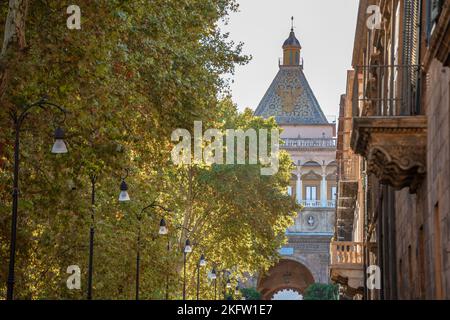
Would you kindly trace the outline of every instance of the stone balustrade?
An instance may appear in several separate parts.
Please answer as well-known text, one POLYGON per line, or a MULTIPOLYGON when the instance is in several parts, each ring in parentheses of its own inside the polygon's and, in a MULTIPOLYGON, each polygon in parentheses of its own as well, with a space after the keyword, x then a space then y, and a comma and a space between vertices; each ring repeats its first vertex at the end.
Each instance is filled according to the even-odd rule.
POLYGON ((320 200, 302 200, 299 202, 303 207, 312 208, 335 208, 336 204, 336 201, 334 200, 328 200, 324 201, 320 200))
POLYGON ((331 261, 331 265, 337 266, 340 265, 362 265, 363 261, 363 243, 359 242, 332 242, 330 245, 331 261))
POLYGON ((326 148, 335 149, 337 144, 337 139, 335 138, 286 138, 281 140, 285 143, 280 146, 283 148, 291 149, 292 148, 326 148))

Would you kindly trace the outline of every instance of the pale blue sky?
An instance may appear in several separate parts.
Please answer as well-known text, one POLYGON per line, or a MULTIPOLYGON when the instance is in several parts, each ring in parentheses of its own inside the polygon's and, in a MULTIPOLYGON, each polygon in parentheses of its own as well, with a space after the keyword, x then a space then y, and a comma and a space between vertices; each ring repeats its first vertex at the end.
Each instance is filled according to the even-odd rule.
POLYGON ((249 64, 237 68, 232 87, 233 100, 238 104, 240 110, 248 107, 255 109, 265 93, 278 70, 278 59, 282 57, 282 44, 289 34, 291 23, 290 17, 294 15, 295 33, 303 48, 302 53, 305 66, 304 70, 307 78, 323 110, 326 115, 338 115, 340 95, 345 93, 346 81, 346 72, 351 66, 351 62, 358 4, 359 0, 238 0, 240 7, 240 11, 231 15, 228 25, 221 28, 225 31, 230 32, 230 38, 236 42, 244 42, 244 53, 254 56, 249 64))

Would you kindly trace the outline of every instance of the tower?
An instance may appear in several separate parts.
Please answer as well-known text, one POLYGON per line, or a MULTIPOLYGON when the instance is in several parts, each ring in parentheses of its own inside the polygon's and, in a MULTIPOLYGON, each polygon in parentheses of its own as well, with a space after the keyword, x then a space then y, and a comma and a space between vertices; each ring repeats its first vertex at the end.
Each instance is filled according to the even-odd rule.
POLYGON ((265 300, 280 297, 300 298, 307 287, 313 283, 329 283, 329 246, 333 235, 336 186, 336 150, 335 123, 329 123, 322 110, 307 80, 301 62, 301 46, 292 26, 288 37, 283 44, 283 63, 279 65, 279 71, 255 111, 255 115, 267 118, 273 116, 283 131, 280 138, 285 142, 281 147, 289 153, 295 165, 287 193, 303 206, 293 225, 286 230, 288 242, 280 251, 281 261, 270 269, 268 274, 260 276, 258 287, 265 300))

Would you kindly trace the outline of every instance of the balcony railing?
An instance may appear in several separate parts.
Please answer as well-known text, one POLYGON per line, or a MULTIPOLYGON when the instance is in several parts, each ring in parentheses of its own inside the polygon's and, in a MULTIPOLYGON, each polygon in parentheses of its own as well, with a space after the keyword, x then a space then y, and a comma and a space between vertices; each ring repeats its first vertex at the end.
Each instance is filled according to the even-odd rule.
POLYGON ((332 149, 336 148, 336 140, 338 139, 332 138, 284 138, 286 139, 281 139, 285 142, 284 143, 281 147, 286 148, 328 148, 332 149))
POLYGON ((353 117, 378 116, 402 116, 419 114, 420 92, 420 66, 414 65, 371 65, 355 67, 355 78, 353 88, 353 117))
POLYGON ((363 262, 363 249, 364 245, 360 242, 332 242, 330 245, 331 261, 331 265, 361 265, 363 262))
POLYGON ((335 208, 336 204, 336 200, 328 200, 324 201, 318 200, 303 200, 299 202, 303 207, 312 208, 335 208))

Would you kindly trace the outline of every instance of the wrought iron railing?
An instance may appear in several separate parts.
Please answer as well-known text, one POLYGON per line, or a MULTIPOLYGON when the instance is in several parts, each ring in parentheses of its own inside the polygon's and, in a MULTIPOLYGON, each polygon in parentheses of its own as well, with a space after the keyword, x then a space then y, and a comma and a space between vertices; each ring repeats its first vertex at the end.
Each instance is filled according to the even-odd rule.
POLYGON ((352 108, 354 117, 369 116, 402 116, 415 115, 420 113, 420 101, 421 85, 420 74, 421 76, 420 66, 416 65, 371 65, 355 67, 355 77, 353 87, 353 99, 352 108))

